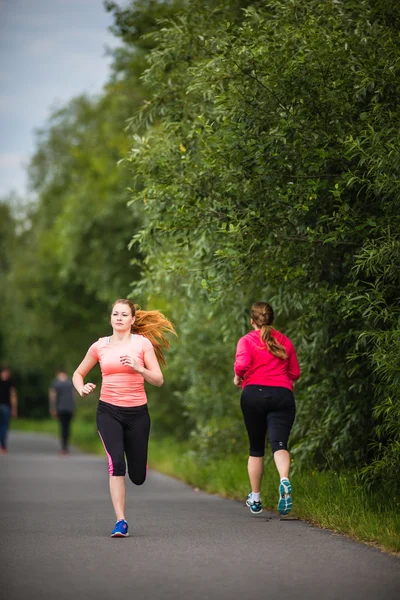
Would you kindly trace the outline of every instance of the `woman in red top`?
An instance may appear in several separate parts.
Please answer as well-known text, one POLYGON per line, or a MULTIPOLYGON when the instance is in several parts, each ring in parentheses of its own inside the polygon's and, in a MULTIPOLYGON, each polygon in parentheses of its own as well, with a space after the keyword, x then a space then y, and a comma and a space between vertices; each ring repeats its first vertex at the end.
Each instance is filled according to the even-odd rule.
POLYGON ((163 384, 163 376, 158 362, 165 364, 163 349, 169 346, 165 333, 174 331, 172 324, 158 311, 147 311, 137 310, 134 304, 128 300, 122 299, 115 302, 112 308, 111 316, 112 336, 101 338, 90 347, 85 357, 74 373, 72 381, 80 396, 86 396, 93 392, 96 387, 93 383, 85 383, 84 378, 98 361, 101 367, 102 381, 99 403, 96 416, 98 431, 107 455, 110 478, 110 492, 117 521, 111 535, 113 537, 128 537, 128 524, 125 519, 125 485, 126 459, 129 477, 134 484, 139 485, 144 483, 147 473, 147 459, 150 419, 144 385, 144 381, 159 387, 163 384))
POLYGON ((266 434, 269 440, 280 477, 278 511, 282 514, 288 514, 292 508, 291 485, 289 480, 290 456, 287 447, 289 435, 295 418, 295 403, 293 395, 293 382, 300 377, 300 369, 293 344, 286 336, 271 327, 274 319, 273 308, 266 302, 256 302, 250 310, 251 324, 254 330, 241 338, 238 342, 234 367, 234 384, 242 388, 241 407, 250 443, 250 450, 248 462, 248 472, 252 490, 245 501, 252 514, 260 514, 263 510, 260 495, 266 434))

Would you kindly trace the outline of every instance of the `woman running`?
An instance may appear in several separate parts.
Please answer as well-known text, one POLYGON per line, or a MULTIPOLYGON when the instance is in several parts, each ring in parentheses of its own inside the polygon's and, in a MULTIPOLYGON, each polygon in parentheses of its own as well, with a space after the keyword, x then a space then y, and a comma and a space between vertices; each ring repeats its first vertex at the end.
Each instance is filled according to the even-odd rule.
POLYGON ((72 380, 75 387, 80 396, 86 396, 93 392, 96 387, 93 383, 85 383, 84 378, 99 361, 102 375, 102 383, 97 411, 97 423, 98 431, 106 452, 110 476, 110 493, 117 521, 110 537, 128 537, 128 524, 125 518, 125 487, 126 459, 129 477, 134 484, 143 485, 147 474, 147 461, 150 420, 144 386, 144 381, 159 387, 163 385, 163 377, 159 364, 165 364, 163 349, 168 348, 169 343, 165 336, 166 333, 175 333, 173 326, 159 311, 138 311, 133 303, 125 299, 119 299, 113 305, 111 315, 112 336, 102 337, 90 347, 85 357, 74 373, 72 380))
POLYGON ((249 439, 250 449, 248 463, 248 472, 252 490, 247 497, 246 503, 252 514, 261 514, 262 504, 260 496, 266 436, 267 432, 276 466, 280 476, 278 510, 280 514, 286 515, 292 510, 292 487, 289 480, 290 456, 287 447, 289 435, 295 418, 295 403, 293 393, 293 382, 300 377, 300 369, 293 344, 286 336, 271 327, 274 319, 273 308, 266 302, 256 302, 250 310, 251 324, 254 330, 241 338, 238 342, 234 367, 234 385, 242 387, 241 407, 249 439))

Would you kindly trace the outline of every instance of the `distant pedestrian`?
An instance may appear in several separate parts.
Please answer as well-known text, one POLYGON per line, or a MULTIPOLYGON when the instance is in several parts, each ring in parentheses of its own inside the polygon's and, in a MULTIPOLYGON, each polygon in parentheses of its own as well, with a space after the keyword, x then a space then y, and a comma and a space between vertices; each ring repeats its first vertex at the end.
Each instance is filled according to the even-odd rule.
POLYGON ((134 484, 143 485, 147 475, 148 442, 150 430, 150 419, 144 385, 145 381, 158 387, 163 385, 163 377, 159 364, 165 364, 163 350, 170 345, 164 334, 175 331, 172 325, 159 311, 148 311, 138 310, 130 300, 120 299, 113 304, 110 320, 113 332, 111 336, 102 337, 90 347, 85 357, 73 375, 73 383, 80 396, 85 396, 93 392, 96 387, 93 383, 85 383, 84 378, 99 361, 102 375, 102 384, 97 412, 97 427, 108 459, 110 491, 117 521, 110 537, 128 537, 128 524, 125 517, 125 487, 126 459, 129 477, 134 484))
POLYGON ((69 454, 69 445, 71 426, 71 422, 74 414, 75 406, 75 390, 71 379, 65 370, 60 368, 57 372, 55 378, 50 385, 49 394, 49 407, 50 413, 53 418, 58 418, 60 425, 61 454, 69 454))
POLYGON ((11 376, 11 371, 9 367, 3 367, 0 372, 0 454, 6 454, 8 449, 7 445, 8 433, 11 417, 17 418, 18 414, 18 398, 14 382, 11 376))
POLYGON ((242 337, 238 342, 234 367, 234 385, 242 387, 241 407, 250 443, 250 449, 248 463, 248 472, 252 490, 246 499, 246 503, 252 514, 261 514, 262 504, 260 494, 263 473, 266 433, 272 449, 275 463, 280 476, 278 510, 280 514, 286 515, 292 510, 292 487, 289 480, 290 456, 288 449, 288 440, 295 416, 295 402, 293 394, 293 382, 300 377, 300 369, 293 344, 287 337, 272 327, 274 316, 273 308, 266 302, 258 302, 252 305, 250 313, 250 323, 254 330, 242 337))

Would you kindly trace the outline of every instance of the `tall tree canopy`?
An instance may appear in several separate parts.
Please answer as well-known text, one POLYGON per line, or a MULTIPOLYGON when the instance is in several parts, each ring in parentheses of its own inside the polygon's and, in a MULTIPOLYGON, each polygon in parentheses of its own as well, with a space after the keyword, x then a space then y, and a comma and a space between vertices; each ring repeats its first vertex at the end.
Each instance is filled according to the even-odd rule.
MULTIPOLYGON (((128 158, 137 181, 146 182, 134 198, 146 212, 145 226, 137 239, 147 264, 146 285, 165 290, 166 271, 175 290, 205 287, 211 299, 230 306, 236 292, 252 288, 259 297, 267 294, 288 319, 288 330, 298 346, 303 368, 297 436, 297 454, 324 461, 327 454, 352 465, 375 457, 374 469, 391 471, 399 459, 399 364, 399 203, 399 6, 383 2, 277 1, 247 3, 239 18, 231 3, 220 3, 215 11, 210 3, 190 2, 180 17, 151 35, 155 43, 143 81, 154 90, 152 99, 141 112, 139 122, 150 122, 146 136, 137 137, 128 158), (374 452, 368 444, 376 422, 374 452)), ((231 322, 231 311, 226 311, 218 323, 231 322)), ((236 312, 241 312, 239 292, 236 312)))
POLYGON ((106 1, 122 46, 115 51, 111 78, 99 99, 78 98, 53 115, 38 139, 30 177, 38 200, 31 217, 31 228, 24 231, 5 276, 15 305, 24 317, 22 336, 15 342, 16 316, 2 326, 3 350, 22 365, 40 367, 45 349, 46 368, 63 358, 71 366, 99 330, 98 314, 106 314, 109 301, 132 291, 134 301, 166 310, 178 327, 179 339, 169 356, 167 385, 155 400, 159 430, 190 438, 199 455, 206 457, 244 447, 244 435, 238 408, 238 395, 231 384, 235 340, 248 330, 248 308, 253 300, 269 299, 278 314, 277 325, 294 340, 304 373, 296 389, 299 410, 293 438, 295 460, 363 467, 371 478, 384 477, 400 467, 399 298, 400 220, 399 175, 400 9, 398 3, 384 0, 276 0, 260 1, 140 0, 123 5, 106 1))

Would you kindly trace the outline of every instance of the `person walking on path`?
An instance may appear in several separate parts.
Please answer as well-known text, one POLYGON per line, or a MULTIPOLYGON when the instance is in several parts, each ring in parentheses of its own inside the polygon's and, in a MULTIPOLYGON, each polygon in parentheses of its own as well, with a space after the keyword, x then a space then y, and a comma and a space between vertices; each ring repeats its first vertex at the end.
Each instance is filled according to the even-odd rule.
POLYGON ((69 450, 70 428, 75 406, 75 390, 71 379, 65 370, 60 368, 57 372, 55 378, 52 382, 49 391, 49 407, 50 413, 53 418, 58 418, 60 425, 61 454, 68 454, 69 450))
POLYGON ((0 454, 7 454, 7 443, 8 433, 11 417, 17 418, 18 414, 18 399, 16 389, 13 381, 11 377, 11 370, 7 367, 2 367, 0 374, 0 454))
POLYGON ((246 504, 254 515, 262 513, 262 503, 260 495, 263 472, 263 460, 267 433, 280 479, 278 508, 279 514, 286 515, 292 510, 292 487, 289 480, 290 456, 288 449, 288 440, 295 416, 295 402, 293 394, 293 382, 300 377, 300 369, 295 350, 291 340, 272 327, 274 313, 272 307, 267 302, 255 302, 251 308, 250 314, 253 330, 238 340, 234 368, 234 385, 242 387, 241 407, 249 439, 250 447, 248 463, 248 472, 252 491, 247 495, 246 504))
POLYGON ((126 459, 129 477, 134 484, 142 485, 146 479, 147 467, 148 441, 150 430, 150 419, 144 385, 144 381, 159 387, 163 385, 163 377, 159 363, 165 364, 163 350, 169 347, 169 342, 165 336, 169 333, 175 333, 173 325, 160 311, 140 311, 130 300, 120 299, 113 304, 110 320, 113 332, 111 336, 99 338, 97 342, 91 345, 85 357, 74 373, 72 380, 75 387, 80 396, 87 396, 95 390, 96 384, 84 382, 86 376, 96 363, 100 363, 102 381, 99 403, 97 409, 97 428, 107 456, 110 478, 109 482, 111 497, 117 521, 110 537, 128 537, 128 524, 125 517, 125 487, 126 459))

